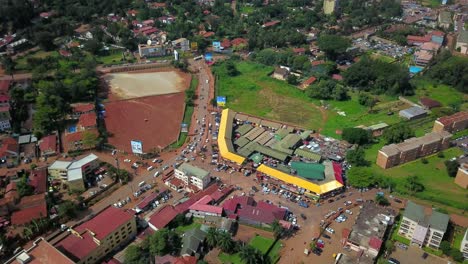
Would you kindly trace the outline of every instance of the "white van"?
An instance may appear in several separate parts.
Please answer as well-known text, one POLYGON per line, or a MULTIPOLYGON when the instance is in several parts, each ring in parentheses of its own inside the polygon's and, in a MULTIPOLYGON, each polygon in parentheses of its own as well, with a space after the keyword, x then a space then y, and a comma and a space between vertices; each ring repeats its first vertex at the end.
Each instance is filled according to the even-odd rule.
POLYGON ((154 177, 156 177, 160 175, 160 171, 156 171, 154 175, 154 177))
POLYGON ((147 169, 147 171, 150 171, 154 169, 154 167, 153 166, 149 166, 147 169))
POLYGON ((145 185, 145 181, 143 181, 139 183, 138 186, 141 187, 145 185))

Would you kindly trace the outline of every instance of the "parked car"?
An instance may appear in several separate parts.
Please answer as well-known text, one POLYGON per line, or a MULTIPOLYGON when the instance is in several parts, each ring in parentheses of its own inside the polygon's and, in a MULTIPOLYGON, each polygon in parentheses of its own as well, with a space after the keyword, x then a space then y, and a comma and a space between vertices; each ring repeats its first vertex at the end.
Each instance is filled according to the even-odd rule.
POLYGON ((331 234, 334 234, 335 233, 334 229, 333 229, 329 227, 328 226, 325 230, 331 234))
POLYGON ((306 220, 307 218, 302 212, 300 215, 302 219, 306 220))
POLYGON ((393 264, 399 264, 401 263, 397 260, 393 258, 389 258, 388 261, 388 263, 393 264))
POLYGON ((322 236, 325 238, 330 239, 332 238, 328 235, 324 233, 322 236))

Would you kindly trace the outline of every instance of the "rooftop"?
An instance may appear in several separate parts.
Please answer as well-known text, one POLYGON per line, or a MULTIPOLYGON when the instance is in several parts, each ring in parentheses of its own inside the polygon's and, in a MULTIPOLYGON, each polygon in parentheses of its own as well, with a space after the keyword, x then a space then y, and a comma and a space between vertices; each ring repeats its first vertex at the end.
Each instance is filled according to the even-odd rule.
MULTIPOLYGON (((71 264, 75 263, 63 254, 43 238, 42 237, 35 240, 30 248, 24 250, 20 253, 26 253, 31 259, 27 264, 71 264)), ((6 263, 20 264, 24 264, 15 259, 13 262, 8 262, 6 263)))
POLYGON ((98 159, 98 157, 94 154, 90 154, 76 161, 72 162, 68 168, 69 170, 74 169, 80 168, 81 170, 82 166, 83 166, 98 159))
POLYGON ((442 104, 438 101, 427 97, 423 97, 419 100, 421 104, 430 109, 436 107, 440 107, 441 105, 442 104))
POLYGON ((183 237, 182 240, 182 246, 181 250, 180 255, 185 256, 189 256, 197 253, 201 243, 203 242, 207 234, 198 228, 194 228, 185 232, 183 237))
POLYGON ((57 160, 49 166, 50 171, 51 170, 67 170, 70 165, 73 162, 69 161, 63 161, 57 160))
POLYGON ((40 140, 39 147, 41 151, 54 151, 54 153, 57 149, 57 137, 54 133, 53 135, 49 135, 44 137, 40 140))
POLYGON ((286 214, 286 209, 281 208, 275 205, 270 204, 263 201, 259 201, 256 206, 246 205, 240 206, 242 207, 237 210, 237 214, 240 219, 247 219, 253 221, 267 224, 271 224, 276 220, 283 220, 286 214))
POLYGON ((83 114, 79 117, 78 125, 80 125, 84 127, 91 127, 96 126, 97 122, 96 120, 97 118, 96 113, 92 112, 91 113, 87 113, 83 114))
POLYGON ((208 176, 209 176, 209 172, 197 167, 191 165, 187 163, 183 163, 176 169, 183 172, 184 174, 196 177, 196 178, 203 179, 208 176))
POLYGON ((446 125, 450 125, 456 122, 467 120, 468 120, 468 112, 458 112, 454 114, 453 115, 441 117, 436 120, 441 123, 446 126, 446 125))
POLYGON ((28 223, 32 221, 33 220, 47 217, 47 206, 46 201, 44 196, 42 194, 42 200, 37 204, 33 204, 30 206, 26 207, 26 206, 21 209, 18 211, 13 212, 12 216, 11 217, 11 223, 14 225, 23 225, 28 223))
POLYGON ((223 210, 223 208, 219 206, 214 206, 209 204, 213 201, 213 199, 210 195, 206 195, 201 199, 199 200, 188 208, 191 210, 200 211, 202 212, 218 214, 222 214, 223 210))
POLYGON ((464 43, 468 43, 468 31, 464 30, 460 32, 457 39, 457 42, 464 43))
POLYGON ((417 116, 422 115, 427 113, 427 111, 423 109, 422 108, 417 106, 415 106, 402 110, 398 113, 401 113, 399 114, 407 118, 411 118, 417 116))
POLYGON ((73 112, 78 113, 83 113, 93 111, 95 108, 94 104, 88 103, 78 103, 80 104, 76 104, 72 105, 73 112))
POLYGON ((158 230, 163 228, 167 226, 178 214, 174 207, 170 205, 166 205, 158 211, 150 216, 149 223, 150 225, 158 230))
POLYGON ((29 176, 29 185, 33 186, 36 194, 43 193, 47 192, 47 176, 48 176, 46 168, 40 168, 42 169, 38 169, 32 170, 29 176))
POLYGON ((415 203, 411 201, 408 201, 403 215, 405 217, 419 223, 420 225, 424 226, 431 225, 429 226, 445 232, 447 228, 450 217, 447 215, 433 210, 431 214, 426 214, 424 207, 415 203))

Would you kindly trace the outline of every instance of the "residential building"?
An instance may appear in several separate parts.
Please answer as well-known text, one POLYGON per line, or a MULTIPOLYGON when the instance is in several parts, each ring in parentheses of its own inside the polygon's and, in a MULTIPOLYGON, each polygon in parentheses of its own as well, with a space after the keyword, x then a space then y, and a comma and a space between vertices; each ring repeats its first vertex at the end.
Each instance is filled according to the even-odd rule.
POLYGON ((375 203, 369 201, 363 204, 354 224, 351 231, 343 232, 344 234, 345 244, 355 251, 361 252, 366 255, 368 255, 372 258, 375 258, 379 253, 384 241, 384 237, 388 227, 393 224, 395 215, 396 213, 391 209, 379 206, 375 203))
POLYGON ((313 84, 317 79, 317 78, 313 76, 309 78, 302 83, 301 82, 300 88, 304 90, 309 87, 309 85, 313 84))
POLYGON ((242 223, 253 225, 269 226, 276 220, 283 220, 286 215, 286 209, 277 206, 263 201, 255 202, 251 197, 241 196, 236 196, 228 200, 223 204, 223 208, 227 215, 228 214, 229 218, 239 218, 239 222, 242 223))
POLYGON ((163 207, 158 211, 152 214, 147 220, 149 227, 155 231, 157 231, 165 227, 178 215, 178 211, 172 206, 171 205, 167 205, 163 207))
POLYGON ((449 147, 452 134, 446 131, 439 132, 431 132, 421 137, 408 139, 398 144, 392 144, 382 147, 378 153, 376 164, 382 168, 386 169, 423 157, 436 153, 449 147))
POLYGON ((468 164, 466 163, 462 163, 458 169, 455 179, 454 183, 465 189, 468 189, 468 164))
POLYGON ((209 195, 205 195, 204 197, 199 200, 189 207, 190 213, 192 213, 194 217, 199 217, 203 218, 207 216, 222 216, 223 212, 223 208, 222 207, 211 205, 214 201, 214 199, 209 195))
POLYGON ((70 228, 68 235, 53 245, 76 263, 83 264, 99 263, 107 254, 134 239, 137 233, 137 228, 136 219, 133 213, 111 206, 109 206, 92 218, 81 224, 75 227, 70 228))
POLYGON ((67 181, 69 185, 70 189, 83 190, 85 189, 85 182, 87 178, 94 170, 98 168, 99 164, 99 160, 97 156, 93 154, 90 154, 80 159, 75 161, 62 161, 56 160, 53 164, 49 166, 48 171, 50 176, 54 178, 67 181))
POLYGON ((206 233, 199 228, 194 228, 184 233, 182 240, 182 246, 180 254, 182 256, 197 256, 202 248, 205 241, 206 235, 206 233))
POLYGON ((454 133, 465 129, 468 128, 468 112, 457 112, 455 114, 438 118, 434 123, 433 130, 435 132, 447 131, 451 133, 454 133))
POLYGON ((459 34, 457 38, 456 46, 455 48, 461 52, 463 54, 468 54, 468 31, 464 30, 462 30, 459 34))
POLYGON ((11 128, 10 119, 11 119, 10 112, 10 108, 9 103, 4 103, 3 106, 0 107, 0 131, 4 131, 9 129, 11 128))
POLYGON ((429 64, 433 57, 433 53, 429 52, 431 51, 423 50, 419 50, 414 53, 414 60, 415 64, 419 66, 423 66, 423 67, 429 64))
POLYGON ((29 180, 28 184, 34 188, 34 192, 35 194, 39 194, 47 192, 47 169, 48 168, 45 167, 41 168, 37 168, 31 171, 29 176, 29 180))
POLYGON ((195 167, 187 163, 184 163, 174 170, 175 174, 175 177, 181 180, 187 185, 193 185, 199 189, 202 190, 206 188, 209 184, 211 180, 211 178, 209 174, 209 172, 197 167, 195 167))
POLYGON ((421 247, 425 246, 438 249, 447 229, 448 224, 450 219, 448 215, 433 210, 430 214, 425 214, 425 208, 409 200, 405 209, 398 233, 400 235, 410 240, 410 243, 421 247))
POLYGON ((34 220, 48 217, 47 210, 47 204, 45 198, 45 194, 43 193, 41 194, 27 196, 23 197, 18 205, 16 206, 19 210, 13 212, 11 216, 11 223, 16 226, 24 225, 29 223, 34 220))
POLYGON ((41 237, 33 241, 33 242, 30 248, 24 249, 19 252, 14 256, 10 259, 5 262, 5 264, 23 264, 27 263, 34 264, 74 264, 75 262, 70 259, 43 238, 41 237))
POLYGON ((89 129, 92 129, 97 127, 97 116, 95 112, 88 112, 90 113, 81 114, 79 117, 79 119, 77 125, 77 131, 81 131, 89 129))
POLYGON ((172 42, 172 46, 177 49, 181 49, 183 51, 189 51, 190 49, 190 41, 188 39, 184 38, 180 38, 173 41, 172 42))
POLYGON ((286 80, 290 73, 289 69, 286 67, 277 67, 273 73, 272 77, 279 80, 286 80))
POLYGON ((402 110, 399 111, 399 116, 408 120, 412 120, 424 117, 426 116, 428 112, 422 108, 417 106, 415 106, 402 110))
POLYGON ((138 49, 140 57, 148 57, 146 58, 153 57, 158 57, 163 56, 170 55, 170 51, 168 52, 164 46, 164 45, 154 43, 156 44, 148 43, 150 44, 140 44, 138 45, 138 49))
POLYGON ((5 159, 11 158, 15 158, 19 156, 19 145, 17 141, 13 138, 12 137, 8 137, 1 140, 0 153, 0 159, 7 160, 5 159))
POLYGON ((39 140, 39 144, 40 154, 42 157, 46 157, 53 156, 57 154, 57 136, 54 134, 46 136, 39 140))
POLYGON ((466 261, 468 258, 468 228, 465 232, 465 233, 461 242, 460 249, 461 253, 462 252, 465 259, 466 261))
POLYGON ((366 130, 371 131, 372 135, 375 137, 381 136, 382 135, 384 130, 388 127, 388 124, 382 122, 382 123, 375 124, 364 128, 366 130))
POLYGON ((333 13, 337 11, 338 5, 338 0, 324 0, 323 6, 323 10, 326 15, 331 15, 333 13))
POLYGON ((83 24, 74 30, 76 35, 78 38, 87 39, 92 39, 93 37, 93 35, 90 30, 91 30, 91 25, 87 24, 83 24))
POLYGON ((439 27, 443 28, 447 30, 451 26, 453 22, 452 19, 452 15, 450 12, 446 11, 440 11, 438 17, 438 23, 439 27))
POLYGON ((440 107, 443 105, 438 101, 427 97, 423 97, 419 99, 419 102, 424 108, 425 109, 429 110, 430 109, 438 107, 440 107))

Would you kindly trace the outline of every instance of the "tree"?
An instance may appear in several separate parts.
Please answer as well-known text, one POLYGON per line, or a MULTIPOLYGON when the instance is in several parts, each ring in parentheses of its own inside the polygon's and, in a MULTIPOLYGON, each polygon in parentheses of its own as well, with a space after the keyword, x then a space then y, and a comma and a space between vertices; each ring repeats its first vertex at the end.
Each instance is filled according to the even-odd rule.
POLYGON ((218 245, 221 249, 223 251, 227 253, 229 253, 233 251, 234 243, 232 239, 230 234, 226 232, 222 232, 219 234, 218 241, 218 245))
POLYGON ((329 59, 334 60, 336 59, 338 55, 344 53, 351 44, 349 40, 343 37, 342 37, 335 35, 321 35, 318 39, 318 45, 320 50, 325 52, 326 55, 329 59))
POLYGON ((169 230, 166 228, 162 228, 164 229, 159 230, 153 234, 149 238, 149 250, 151 255, 157 255, 161 256, 179 251, 181 246, 181 239, 175 231, 169 230))
POLYGON ((13 74, 16 66, 16 62, 11 59, 11 57, 7 56, 3 56, 2 59, 1 63, 2 63, 4 70, 6 74, 11 75, 12 79, 14 78, 13 74))
POLYGON ((411 176, 407 178, 406 178, 404 186, 407 189, 412 193, 422 192, 425 188, 423 184, 422 184, 417 176, 411 176))
POLYGON ((459 163, 455 160, 448 160, 444 162, 444 163, 446 167, 447 172, 450 177, 455 177, 457 173, 459 165, 459 163))
POLYGON ((143 252, 142 248, 136 245, 129 245, 125 251, 124 260, 124 264, 142 264, 149 263, 149 260, 147 256, 148 255, 143 252))
POLYGON ((364 106, 369 107, 369 111, 372 111, 372 109, 375 105, 376 103, 376 99, 369 95, 370 94, 364 93, 360 93, 358 99, 359 104, 360 104, 364 106))
POLYGON ((88 40, 84 45, 84 49, 94 55, 98 54, 102 49, 103 47, 102 43, 95 39, 90 39, 92 40, 88 40))
POLYGON ((358 147, 359 148, 348 150, 348 152, 346 154, 346 160, 351 164, 354 166, 367 166, 370 164, 369 163, 365 158, 365 154, 363 149, 358 147))
POLYGON ((235 76, 239 75, 240 73, 237 69, 235 63, 230 60, 229 60, 225 62, 226 71, 228 75, 232 77, 235 76))
POLYGON ((387 206, 391 204, 390 203, 387 198, 382 195, 376 195, 375 200, 376 203, 383 206, 387 206))
POLYGON ((452 248, 450 251, 450 255, 455 261, 459 262, 463 262, 464 258, 463 254, 459 251, 460 250, 456 248, 452 248))
POLYGON ((346 88, 334 80, 328 79, 322 79, 318 82, 316 82, 308 87, 306 90, 307 95, 312 98, 328 100, 331 99, 339 101, 346 100, 349 98, 346 88))
POLYGON ((16 187, 19 195, 21 197, 32 195, 34 192, 34 187, 28 184, 28 179, 27 175, 23 175, 17 183, 16 187))
POLYGON ((395 250, 395 246, 393 241, 390 239, 388 239, 385 243, 385 247, 387 251, 389 254, 393 252, 395 250))
POLYGON ((297 85, 299 82, 298 77, 296 75, 292 74, 290 74, 287 78, 287 83, 293 85, 297 85))
POLYGON ((77 209, 77 204, 76 204, 73 202, 68 200, 61 203, 58 208, 58 213, 59 217, 63 219, 67 218, 70 219, 76 217, 77 209))
POLYGON ((377 183, 378 177, 374 176, 373 172, 369 168, 363 167, 352 167, 347 174, 348 184, 356 188, 365 188, 373 186, 377 183))
POLYGON ((217 246, 218 241, 219 233, 216 228, 212 227, 211 226, 208 230, 206 238, 207 245, 212 248, 217 246))
POLYGON ((365 144, 370 143, 372 139, 372 135, 371 132, 360 128, 344 128, 342 132, 342 138, 352 144, 364 145, 365 144))
POLYGON ((272 227, 271 225, 275 238, 277 239, 281 238, 282 234, 283 234, 284 230, 283 226, 276 220, 272 223, 272 227))
POLYGON ((43 50, 48 51, 53 50, 55 47, 53 41, 55 37, 53 34, 47 31, 41 31, 37 33, 35 37, 38 44, 43 50))
POLYGON ((414 130, 413 130, 408 126, 407 125, 402 123, 398 123, 398 124, 392 126, 384 131, 382 136, 387 142, 387 144, 404 142, 404 140, 415 136, 414 130))
POLYGON ((239 253, 240 257, 243 261, 244 263, 249 264, 255 264, 259 262, 257 262, 256 249, 251 246, 247 244, 242 247, 239 253))
POLYGON ((84 131, 83 134, 82 143, 84 147, 88 149, 89 148, 94 148, 98 143, 98 135, 89 131, 84 131))
POLYGON ((451 246, 450 242, 443 240, 445 241, 442 241, 439 248, 440 248, 445 255, 449 255, 450 253, 451 246))

